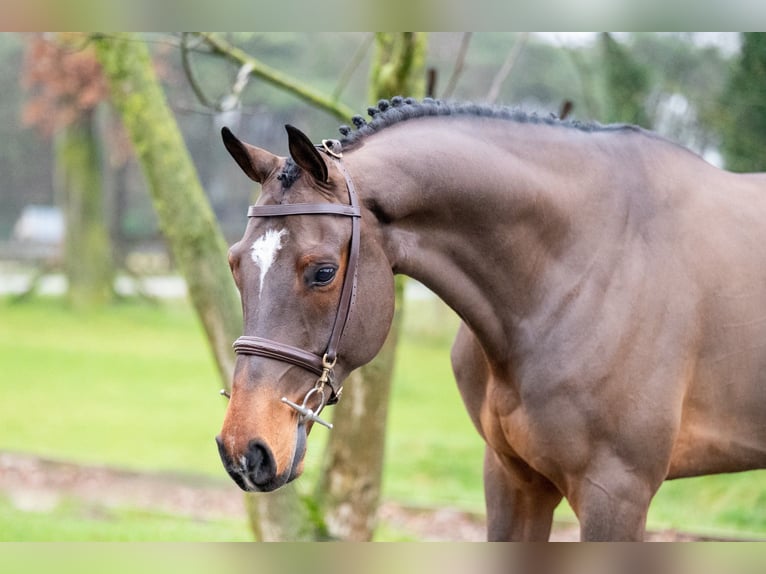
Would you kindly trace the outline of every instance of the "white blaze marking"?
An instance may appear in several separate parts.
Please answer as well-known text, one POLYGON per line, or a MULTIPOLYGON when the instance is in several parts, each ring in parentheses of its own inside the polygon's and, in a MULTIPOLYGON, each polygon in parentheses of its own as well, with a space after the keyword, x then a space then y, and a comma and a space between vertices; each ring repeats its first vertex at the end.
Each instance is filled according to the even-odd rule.
POLYGON ((260 273, 260 284, 259 295, 262 291, 266 275, 276 258, 278 252, 282 246, 282 236, 288 232, 284 229, 278 231, 274 230, 268 230, 265 234, 254 241, 251 248, 251 257, 254 263, 259 267, 260 273))

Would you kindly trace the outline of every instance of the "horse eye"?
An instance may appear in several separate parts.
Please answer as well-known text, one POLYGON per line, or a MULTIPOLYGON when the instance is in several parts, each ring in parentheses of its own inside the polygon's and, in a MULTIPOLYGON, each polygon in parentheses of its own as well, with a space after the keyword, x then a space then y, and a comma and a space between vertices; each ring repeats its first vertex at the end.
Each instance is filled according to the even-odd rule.
POLYGON ((326 285, 330 283, 334 278, 336 273, 336 268, 327 266, 329 267, 323 267, 318 269, 315 273, 313 281, 314 285, 326 285))

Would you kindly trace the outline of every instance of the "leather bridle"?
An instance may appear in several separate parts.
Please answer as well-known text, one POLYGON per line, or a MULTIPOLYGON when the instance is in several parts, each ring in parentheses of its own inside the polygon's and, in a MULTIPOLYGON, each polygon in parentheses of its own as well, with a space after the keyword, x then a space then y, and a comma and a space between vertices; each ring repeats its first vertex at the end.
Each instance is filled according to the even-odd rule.
POLYGON ((294 403, 283 397, 281 401, 301 413, 301 422, 312 420, 332 429, 332 425, 319 418, 319 414, 325 405, 337 403, 343 387, 335 388, 334 366, 337 360, 340 341, 349 318, 356 292, 360 243, 360 224, 361 212, 354 184, 342 161, 342 154, 338 150, 340 143, 334 140, 323 140, 318 149, 330 157, 345 178, 349 199, 349 205, 331 203, 262 205, 251 205, 248 210, 248 217, 278 217, 296 215, 329 215, 350 217, 352 226, 347 263, 338 306, 330 337, 324 353, 320 355, 288 344, 256 336, 241 336, 232 344, 236 353, 242 355, 254 355, 282 361, 302 368, 320 376, 314 385, 305 396, 301 405, 294 403), (319 398, 319 407, 312 409, 307 406, 311 397, 319 398), (325 400, 325 385, 331 389, 329 399, 325 400))

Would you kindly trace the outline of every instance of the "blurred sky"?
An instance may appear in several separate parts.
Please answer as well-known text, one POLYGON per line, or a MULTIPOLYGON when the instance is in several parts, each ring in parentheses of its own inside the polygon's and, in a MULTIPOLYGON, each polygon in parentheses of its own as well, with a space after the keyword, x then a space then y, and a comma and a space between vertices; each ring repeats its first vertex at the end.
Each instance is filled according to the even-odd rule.
MULTIPOLYGON (((685 32, 697 45, 703 46, 712 45, 719 47, 726 55, 730 55, 739 49, 740 41, 740 32, 685 32)), ((553 44, 569 46, 582 46, 594 42, 597 36, 598 32, 534 32, 535 35, 553 44)), ((618 38, 629 35, 631 33, 625 33, 615 32, 611 33, 618 38)))

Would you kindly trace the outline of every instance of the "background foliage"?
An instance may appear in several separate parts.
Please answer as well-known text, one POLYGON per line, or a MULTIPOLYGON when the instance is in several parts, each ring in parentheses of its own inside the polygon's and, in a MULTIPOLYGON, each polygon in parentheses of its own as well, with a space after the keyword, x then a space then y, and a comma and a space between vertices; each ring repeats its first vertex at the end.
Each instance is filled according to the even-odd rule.
MULTIPOLYGON (((178 49, 179 37, 162 34, 147 34, 148 40, 170 101, 205 188, 227 237, 233 241, 241 230, 240 215, 253 190, 231 168, 217 134, 222 123, 282 155, 287 152, 282 125, 291 123, 318 137, 333 137, 339 122, 331 115, 320 113, 262 81, 254 80, 244 93, 242 111, 216 114, 200 106, 184 75, 178 49)), ((616 39, 638 69, 646 70, 649 87, 643 101, 648 126, 705 154, 720 144, 720 109, 733 106, 722 96, 732 66, 736 35, 730 35, 724 51, 690 34, 636 34, 617 35, 616 39)), ((563 37, 531 35, 496 101, 546 113, 557 112, 565 98, 574 102, 574 119, 610 121, 606 56, 598 41, 572 44, 563 37)), ((0 37, 0 80, 5 88, 0 104, 0 136, 6 144, 0 152, 0 170, 5 175, 0 185, 0 240, 7 239, 24 204, 53 202, 53 166, 50 141, 24 124, 22 110, 35 91, 24 87, 22 80, 26 36, 3 33, 0 37)), ((367 40, 365 33, 238 33, 228 38, 269 64, 333 94, 353 55, 367 40)), ((465 66, 452 96, 456 99, 482 100, 519 35, 511 33, 475 33, 471 38, 465 66)), ((121 224, 129 242, 157 238, 156 220, 135 162, 131 162, 128 178, 127 208, 121 224)), ((426 66, 437 71, 436 97, 441 95, 452 71, 462 35, 457 33, 434 33, 430 35, 426 66)), ((203 53, 194 52, 191 61, 205 93, 213 100, 224 97, 238 69, 203 53)), ((365 108, 370 53, 368 49, 342 91, 341 99, 361 114, 365 108)))

